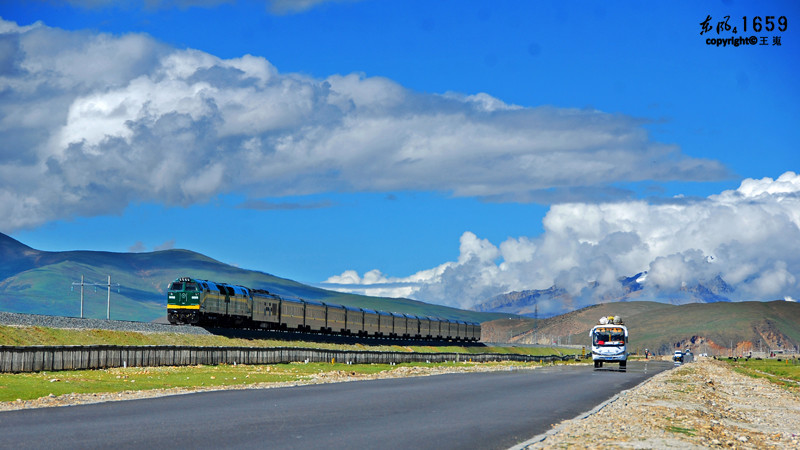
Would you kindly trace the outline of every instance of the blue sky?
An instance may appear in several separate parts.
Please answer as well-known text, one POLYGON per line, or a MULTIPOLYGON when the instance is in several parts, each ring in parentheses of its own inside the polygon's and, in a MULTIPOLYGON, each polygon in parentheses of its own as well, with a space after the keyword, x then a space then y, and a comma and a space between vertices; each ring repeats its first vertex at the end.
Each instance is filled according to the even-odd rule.
POLYGON ((147 251, 184 247, 229 263, 309 283, 369 294, 400 295, 465 307, 497 293, 561 285, 580 298, 587 284, 597 282, 611 294, 620 288, 616 278, 644 271, 663 288, 697 284, 721 274, 743 300, 800 297, 800 215, 798 211, 800 118, 796 2, 582 2, 250 1, 87 1, 3 1, 0 56, 0 230, 33 247, 45 250, 147 251), (700 23, 710 14, 713 26, 727 14, 738 29, 747 16, 749 32, 701 33, 700 23), (764 38, 769 45, 715 47, 706 40, 742 35, 764 38), (787 30, 754 33, 752 17, 786 16, 787 30))

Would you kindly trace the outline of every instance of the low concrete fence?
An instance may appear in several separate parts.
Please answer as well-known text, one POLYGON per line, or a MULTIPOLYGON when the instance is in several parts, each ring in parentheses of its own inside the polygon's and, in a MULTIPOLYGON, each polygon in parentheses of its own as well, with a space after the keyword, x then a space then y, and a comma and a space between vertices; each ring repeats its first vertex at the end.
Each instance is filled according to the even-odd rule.
POLYGON ((117 367, 142 367, 232 364, 271 364, 297 362, 336 362, 353 364, 466 361, 480 362, 501 361, 517 361, 534 362, 571 359, 575 356, 536 356, 509 354, 420 353, 334 350, 295 348, 194 347, 188 346, 128 346, 95 345, 91 346, 0 346, 0 372, 9 373, 68 370, 101 369, 117 367))

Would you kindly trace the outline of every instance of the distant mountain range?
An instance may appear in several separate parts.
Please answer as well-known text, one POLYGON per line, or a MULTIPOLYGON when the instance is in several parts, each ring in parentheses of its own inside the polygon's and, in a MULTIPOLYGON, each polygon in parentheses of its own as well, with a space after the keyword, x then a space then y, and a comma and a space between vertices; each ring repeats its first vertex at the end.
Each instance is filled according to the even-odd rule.
POLYGON ((80 316, 80 286, 73 285, 84 277, 84 317, 105 318, 108 298, 107 277, 111 276, 111 319, 153 322, 166 314, 166 285, 181 275, 263 289, 281 295, 385 311, 481 322, 501 316, 497 314, 462 310, 406 299, 370 297, 325 290, 265 273, 237 268, 188 250, 171 250, 143 253, 120 253, 89 251, 50 252, 33 249, 0 232, 0 311, 57 315, 76 317, 80 316))
POLYGON ((789 301, 778 300, 769 302, 726 302, 696 303, 677 305, 643 301, 618 302, 595 305, 550 318, 536 320, 528 318, 500 319, 482 324, 482 340, 486 342, 509 342, 521 344, 549 344, 554 343, 580 345, 589 349, 589 331, 598 321, 600 317, 613 315, 622 317, 630 333, 630 350, 641 354, 646 349, 662 354, 669 354, 676 350, 691 349, 697 354, 704 353, 721 356, 754 354, 759 355, 773 351, 778 351, 796 354, 800 349, 800 304, 789 301))
MULTIPOLYGON (((498 312, 533 317, 538 313, 539 317, 550 316, 569 312, 573 309, 568 306, 578 302, 565 290, 554 286, 548 289, 516 291, 496 296, 473 306, 473 310, 483 312, 498 312), (537 306, 541 302, 563 305, 563 309, 556 311, 550 311, 546 314, 542 310, 537 311, 537 306)), ((658 289, 649 291, 649 300, 655 300, 662 303, 675 304, 729 302, 732 301, 727 297, 733 290, 719 275, 711 280, 693 285, 682 286, 679 290, 658 289)), ((630 277, 619 278, 623 291, 616 297, 601 297, 601 303, 640 300, 645 288, 647 272, 643 272, 630 277)), ((589 285, 588 289, 593 290, 597 285, 589 285)))
MULTIPOLYGON (((474 310, 500 312, 525 316, 529 318, 500 319, 482 324, 482 340, 486 342, 507 342, 523 344, 567 344, 589 346, 588 332, 602 316, 621 315, 629 327, 631 350, 642 352, 646 349, 664 354, 690 347, 695 353, 725 356, 765 352, 772 350, 795 352, 800 350, 800 303, 780 300, 768 302, 732 302, 728 296, 734 291, 720 276, 694 285, 686 285, 676 290, 664 289, 658 286, 647 286, 647 272, 618 280, 623 288, 618 296, 601 298, 600 303, 578 309, 569 306, 580 303, 565 290, 555 287, 549 289, 514 292, 494 297, 476 306, 474 310), (539 304, 560 305, 561 310, 544 314, 539 304)), ((590 291, 597 286, 589 285, 590 291)))

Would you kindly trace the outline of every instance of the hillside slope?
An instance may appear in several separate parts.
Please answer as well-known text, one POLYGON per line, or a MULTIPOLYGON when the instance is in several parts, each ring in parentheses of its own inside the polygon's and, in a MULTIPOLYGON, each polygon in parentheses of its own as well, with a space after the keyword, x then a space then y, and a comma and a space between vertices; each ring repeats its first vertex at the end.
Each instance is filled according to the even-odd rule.
POLYGON ((0 311, 71 316, 80 316, 80 287, 72 284, 80 281, 82 275, 87 285, 84 290, 84 317, 106 318, 108 276, 112 277, 111 318, 123 320, 151 321, 165 315, 167 284, 180 276, 188 276, 267 290, 276 294, 386 311, 481 322, 499 317, 500 315, 461 310, 407 299, 369 297, 336 292, 313 287, 265 273, 237 268, 188 250, 170 250, 146 253, 121 253, 85 251, 50 252, 35 250, 0 232, 0 311))
POLYGON ((697 353, 705 353, 717 355, 740 354, 761 349, 798 349, 800 345, 800 303, 784 301, 760 302, 728 302, 675 305, 652 302, 637 301, 600 304, 548 319, 501 319, 482 324, 483 341, 493 342, 540 343, 559 342, 564 344, 589 346, 589 331, 601 316, 621 315, 630 331, 630 346, 632 351, 648 349, 665 354, 677 349, 691 348, 697 353))

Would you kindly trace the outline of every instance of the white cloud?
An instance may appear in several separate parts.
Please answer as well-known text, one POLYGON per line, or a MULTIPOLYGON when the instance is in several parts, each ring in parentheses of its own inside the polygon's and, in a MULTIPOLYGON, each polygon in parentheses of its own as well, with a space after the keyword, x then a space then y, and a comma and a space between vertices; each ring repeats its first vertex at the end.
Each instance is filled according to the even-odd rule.
MULTIPOLYGON (((376 277, 361 279, 355 271, 344 272, 364 289, 391 291, 392 286, 403 285, 394 295, 411 297, 465 308, 500 293, 530 289, 545 289, 555 285, 568 291, 578 302, 577 307, 598 301, 607 295, 623 292, 619 280, 646 270, 644 299, 658 300, 660 293, 711 282, 719 275, 734 291, 725 294, 735 300, 757 300, 792 299, 800 296, 800 175, 788 171, 775 180, 769 178, 744 180, 739 188, 701 200, 652 205, 642 201, 594 204, 578 203, 553 205, 544 220, 544 234, 534 238, 508 239, 497 247, 469 232, 462 234, 459 259, 405 278, 376 277), (590 283, 598 283, 598 289, 586 289, 590 283)), ((348 290, 346 285, 336 286, 337 278, 331 276, 326 287, 348 290)))
MULTIPOLYGON (((348 270, 339 275, 331 276, 321 285, 323 286, 357 294, 373 296, 398 297, 410 297, 418 288, 417 283, 406 280, 401 280, 387 277, 378 270, 372 270, 366 273, 362 277, 354 270, 348 270)), ((429 276, 424 276, 423 281, 429 278, 429 276)), ((415 278, 409 276, 409 280, 415 278)))
MULTIPOLYGON (((227 60, 196 50, 173 49, 139 33, 120 36, 59 30, 42 25, 23 27, 0 19, 0 90, 4 94, 0 117, 0 230, 11 232, 55 220, 120 212, 132 201, 188 205, 233 192, 256 198, 338 191, 434 190, 458 195, 517 201, 619 198, 615 183, 645 180, 664 181, 717 179, 727 173, 721 163, 683 156, 677 147, 652 142, 639 119, 599 111, 545 107, 527 108, 507 104, 485 93, 436 95, 413 92, 388 79, 354 74, 315 79, 296 74, 282 74, 263 57, 247 55, 227 60)), ((509 243, 500 253, 515 251, 509 243)))

